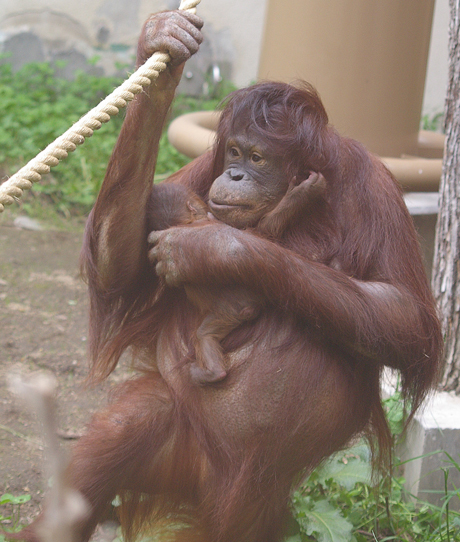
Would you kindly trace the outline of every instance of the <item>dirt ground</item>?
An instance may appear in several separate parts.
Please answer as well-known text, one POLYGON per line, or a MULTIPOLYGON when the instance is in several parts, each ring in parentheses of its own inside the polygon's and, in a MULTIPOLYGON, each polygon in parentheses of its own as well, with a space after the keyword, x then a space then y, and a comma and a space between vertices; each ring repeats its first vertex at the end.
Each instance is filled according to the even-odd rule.
MULTIPOLYGON (((68 437, 81 434, 91 414, 106 401, 106 390, 102 386, 95 389, 85 388, 84 381, 87 371, 86 351, 87 337, 87 304, 86 286, 79 277, 78 261, 83 229, 83 225, 79 223, 74 231, 69 232, 49 230, 35 231, 22 230, 14 227, 13 220, 1 218, 0 225, 0 493, 31 494, 31 502, 22 507, 22 522, 27 523, 36 515, 48 482, 44 473, 44 448, 38 423, 22 402, 8 389, 7 376, 20 372, 28 374, 43 371, 53 374, 58 382, 58 423, 60 432, 68 437)), ((126 369, 121 368, 111 379, 112 383, 126 376, 126 369)), ((69 448, 72 440, 61 438, 62 446, 69 448)), ((9 510, 0 507, 0 513, 5 515, 9 510)))

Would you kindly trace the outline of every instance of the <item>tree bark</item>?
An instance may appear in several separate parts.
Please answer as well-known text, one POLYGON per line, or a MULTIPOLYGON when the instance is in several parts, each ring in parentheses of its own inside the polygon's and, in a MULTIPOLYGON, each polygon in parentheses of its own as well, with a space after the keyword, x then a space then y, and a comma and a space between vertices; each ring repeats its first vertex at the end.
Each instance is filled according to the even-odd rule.
POLYGON ((449 33, 449 78, 446 102, 445 126, 446 130, 446 144, 443 170, 439 192, 439 213, 436 231, 432 286, 438 304, 445 337, 445 364, 440 384, 443 389, 456 391, 460 395, 460 46, 459 42, 460 24, 460 0, 450 0, 451 19, 449 33))

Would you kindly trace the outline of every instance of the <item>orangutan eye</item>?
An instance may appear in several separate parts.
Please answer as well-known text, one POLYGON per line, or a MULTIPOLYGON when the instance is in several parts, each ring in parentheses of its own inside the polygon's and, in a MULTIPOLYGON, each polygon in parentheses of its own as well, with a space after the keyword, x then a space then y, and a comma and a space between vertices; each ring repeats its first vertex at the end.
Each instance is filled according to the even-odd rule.
POLYGON ((231 156, 236 158, 240 157, 240 153, 237 147, 232 146, 231 148, 230 146, 229 152, 231 156))
POLYGON ((258 163, 262 161, 263 159, 263 157, 257 153, 253 153, 251 156, 251 161, 254 163, 258 163))

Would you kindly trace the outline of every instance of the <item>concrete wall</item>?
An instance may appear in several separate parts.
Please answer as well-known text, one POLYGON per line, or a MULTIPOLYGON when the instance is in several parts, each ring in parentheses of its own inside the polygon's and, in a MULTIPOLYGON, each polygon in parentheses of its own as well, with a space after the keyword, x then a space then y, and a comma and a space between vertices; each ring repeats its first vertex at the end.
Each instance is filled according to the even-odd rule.
MULTIPOLYGON (((80 0, 0 0, 0 47, 5 45, 13 51, 13 59, 18 64, 24 61, 47 59, 64 59, 68 61, 68 73, 73 69, 85 67, 84 59, 97 55, 101 58, 93 70, 108 73, 116 72, 121 65, 131 65, 135 44, 142 23, 150 12, 177 7, 179 0, 80 0)), ((237 86, 245 86, 256 79, 266 0, 203 0, 199 7, 199 12, 206 22, 205 33, 208 40, 199 57, 189 66, 188 79, 184 81, 185 89, 194 92, 201 89, 207 72, 213 64, 218 64, 223 75, 232 79, 237 86)), ((424 111, 432 114, 443 110, 447 76, 447 31, 449 15, 448 0, 437 0, 436 7, 424 105, 424 111)))
MULTIPOLYGON (((0 47, 10 52, 15 65, 19 66, 27 61, 63 59, 68 61, 68 70, 84 68, 84 58, 99 57, 96 67, 98 72, 115 73, 123 65, 131 66, 138 35, 143 22, 149 14, 160 10, 177 8, 180 0, 77 0, 0 0, 0 47)), ((206 22, 204 32, 207 39, 198 56, 188 65, 187 78, 183 84, 191 93, 200 91, 206 74, 213 65, 218 65, 224 77, 229 78, 238 86, 247 85, 255 79, 259 55, 265 8, 265 0, 230 2, 226 0, 205 0, 199 7, 200 14, 206 22)))
POLYGON ((425 88, 423 107, 424 114, 432 115, 443 111, 448 79, 448 32, 450 15, 449 6, 449 0, 436 0, 431 39, 425 88))

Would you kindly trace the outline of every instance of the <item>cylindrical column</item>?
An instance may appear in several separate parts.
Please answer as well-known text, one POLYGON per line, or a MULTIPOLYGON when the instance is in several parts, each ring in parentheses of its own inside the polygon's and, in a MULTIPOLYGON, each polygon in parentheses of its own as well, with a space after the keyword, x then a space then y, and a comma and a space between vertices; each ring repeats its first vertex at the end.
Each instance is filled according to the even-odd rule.
POLYGON ((396 156, 416 153, 433 11, 435 0, 268 0, 267 14, 258 79, 271 79, 294 83, 296 79, 303 79, 313 84, 318 90, 329 114, 331 123, 335 125, 340 133, 361 141, 372 151, 383 156, 396 156))

